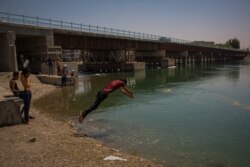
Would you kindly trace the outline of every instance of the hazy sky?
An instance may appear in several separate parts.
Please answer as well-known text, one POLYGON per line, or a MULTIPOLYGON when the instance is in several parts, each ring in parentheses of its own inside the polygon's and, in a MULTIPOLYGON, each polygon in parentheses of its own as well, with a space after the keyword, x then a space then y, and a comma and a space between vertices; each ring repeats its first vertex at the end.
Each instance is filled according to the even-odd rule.
POLYGON ((33 16, 38 16, 44 18, 49 18, 85 24, 95 25, 134 31, 189 40, 197 40, 214 41, 217 43, 223 43, 230 38, 237 37, 241 43, 241 47, 250 47, 250 0, 0 0, 0 11, 33 16))

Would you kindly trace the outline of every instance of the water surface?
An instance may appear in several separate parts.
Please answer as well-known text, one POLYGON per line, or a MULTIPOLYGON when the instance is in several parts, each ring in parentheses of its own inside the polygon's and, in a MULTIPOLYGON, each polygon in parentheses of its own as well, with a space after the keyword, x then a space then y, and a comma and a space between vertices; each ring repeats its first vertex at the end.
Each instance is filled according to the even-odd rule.
POLYGON ((85 121, 81 129, 84 133, 105 143, 109 146, 121 149, 129 153, 142 156, 155 161, 162 163, 166 166, 185 167, 250 167, 250 161, 250 64, 246 62, 242 62, 234 64, 226 64, 190 66, 171 69, 150 70, 133 73, 97 74, 88 75, 90 80, 85 82, 80 79, 78 87, 70 87, 63 89, 44 98, 34 105, 44 109, 56 117, 71 118, 77 115, 82 109, 86 108, 95 98, 96 92, 102 88, 107 83, 113 79, 124 77, 128 79, 129 87, 134 93, 136 99, 131 99, 123 95, 118 91, 111 94, 101 105, 98 109, 90 114, 85 121))

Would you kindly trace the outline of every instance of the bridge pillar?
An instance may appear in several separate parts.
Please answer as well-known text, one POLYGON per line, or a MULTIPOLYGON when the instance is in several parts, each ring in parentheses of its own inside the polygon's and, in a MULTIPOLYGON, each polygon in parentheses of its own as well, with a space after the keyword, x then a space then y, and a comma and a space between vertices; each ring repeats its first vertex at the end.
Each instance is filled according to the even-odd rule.
MULTIPOLYGON (((165 56, 165 50, 157 50, 153 51, 149 50, 151 51, 135 51, 135 56, 137 61, 140 60, 140 61, 144 61, 146 63, 147 67, 161 67, 163 62, 166 60, 164 60, 165 56)), ((166 65, 164 62, 164 66, 166 65)))
POLYGON ((0 36, 0 71, 3 72, 17 71, 18 70, 17 66, 16 49, 15 43, 16 37, 16 36, 15 32, 9 31, 6 33, 1 33, 0 36))
POLYGON ((54 46, 54 41, 53 34, 46 34, 42 36, 42 35, 39 34, 35 36, 23 35, 17 35, 16 42, 17 57, 19 65, 19 68, 22 62, 19 60, 22 60, 22 56, 23 56, 29 59, 30 63, 29 62, 29 66, 32 72, 37 72, 35 73, 41 72, 41 68, 40 68, 42 63, 45 62, 49 55, 53 58, 55 58, 57 53, 57 55, 61 55, 62 50, 60 46, 54 46))
POLYGON ((187 51, 183 51, 182 54, 182 62, 183 60, 182 64, 184 65, 187 65, 188 61, 187 63, 188 59, 188 51, 186 50, 187 51))
POLYGON ((188 56, 188 64, 192 64, 192 60, 193 61, 191 56, 188 56))
POLYGON ((205 64, 205 55, 202 55, 202 64, 205 64))

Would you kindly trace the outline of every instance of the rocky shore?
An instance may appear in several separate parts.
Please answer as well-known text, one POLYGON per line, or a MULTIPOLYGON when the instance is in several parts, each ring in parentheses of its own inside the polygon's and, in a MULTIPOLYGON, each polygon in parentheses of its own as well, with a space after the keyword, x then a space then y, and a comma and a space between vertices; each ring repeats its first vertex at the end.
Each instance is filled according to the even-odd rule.
MULTIPOLYGON (((114 149, 106 147, 99 142, 89 137, 77 137, 73 135, 72 128, 65 122, 56 120, 44 114, 33 106, 32 106, 30 111, 31 115, 35 117, 35 119, 31 120, 29 125, 23 125, 25 124, 4 127, 0 128, 0 167, 11 167, 18 166, 23 167, 34 166, 38 167, 39 166, 79 166, 88 167, 105 166, 109 167, 126 166, 133 167, 150 166, 154 167, 157 166, 161 166, 140 157, 126 154, 114 149), (121 158, 120 160, 103 160, 109 156, 113 156, 121 158)), ((46 95, 54 90, 59 89, 54 86, 40 83, 36 76, 32 74, 32 85, 33 101, 37 100, 41 97, 46 95)), ((11 94, 9 87, 9 81, 12 76, 11 73, 0 73, 0 92, 1 90, 0 100, 2 100, 2 96, 11 94)), ((22 87, 18 80, 18 85, 21 89, 22 87)))

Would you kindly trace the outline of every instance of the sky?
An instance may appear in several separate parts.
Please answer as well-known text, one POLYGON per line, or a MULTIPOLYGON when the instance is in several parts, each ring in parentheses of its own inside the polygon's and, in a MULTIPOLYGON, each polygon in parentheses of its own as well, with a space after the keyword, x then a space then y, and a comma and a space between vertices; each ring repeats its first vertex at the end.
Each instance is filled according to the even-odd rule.
POLYGON ((213 41, 216 43, 225 43, 227 40, 235 37, 238 38, 241 44, 241 48, 250 48, 250 0, 0 0, 0 11, 43 18, 47 18, 85 24, 133 31, 182 39, 193 41, 213 41))

